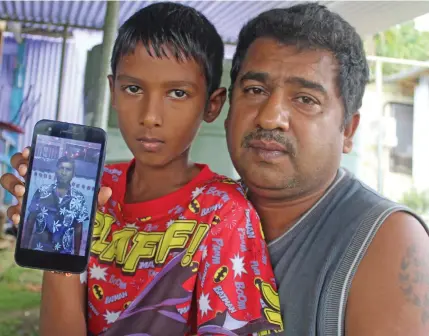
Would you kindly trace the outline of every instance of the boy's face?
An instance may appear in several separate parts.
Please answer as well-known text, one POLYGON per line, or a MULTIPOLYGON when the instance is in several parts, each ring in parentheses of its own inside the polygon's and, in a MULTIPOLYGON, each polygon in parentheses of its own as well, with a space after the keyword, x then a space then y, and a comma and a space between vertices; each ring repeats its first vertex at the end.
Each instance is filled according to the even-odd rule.
POLYGON ((122 57, 118 63, 115 79, 109 76, 112 104, 118 115, 119 126, 124 139, 136 159, 143 164, 156 167, 160 167, 180 158, 186 159, 189 149, 202 121, 213 122, 219 114, 226 97, 226 89, 219 89, 212 94, 207 103, 207 83, 201 66, 192 59, 181 62, 177 61, 167 48, 164 48, 168 57, 159 58, 150 56, 143 45, 139 44, 133 53, 122 57))

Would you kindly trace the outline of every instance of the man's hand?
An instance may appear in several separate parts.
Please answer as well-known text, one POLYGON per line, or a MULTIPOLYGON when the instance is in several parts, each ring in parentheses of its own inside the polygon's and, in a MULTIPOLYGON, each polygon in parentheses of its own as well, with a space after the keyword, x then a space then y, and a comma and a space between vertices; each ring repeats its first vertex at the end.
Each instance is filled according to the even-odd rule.
POLYGON ((421 224, 412 216, 403 212, 397 212, 388 217, 375 236, 358 268, 351 287, 346 310, 346 336, 370 336, 374 335, 381 336, 429 336, 429 237, 421 224))
MULTIPOLYGON (((12 194, 17 200, 19 204, 8 207, 7 214, 8 218, 16 225, 20 223, 20 218, 23 196, 25 192, 25 187, 23 182, 13 174, 7 173, 1 176, 0 181, 1 186, 12 194)), ((26 178, 30 152, 30 147, 26 147, 23 152, 14 154, 11 159, 11 166, 18 172, 21 177, 26 178)), ((112 190, 107 187, 102 187, 99 192, 98 197, 98 206, 100 207, 104 206, 112 194, 112 190)))

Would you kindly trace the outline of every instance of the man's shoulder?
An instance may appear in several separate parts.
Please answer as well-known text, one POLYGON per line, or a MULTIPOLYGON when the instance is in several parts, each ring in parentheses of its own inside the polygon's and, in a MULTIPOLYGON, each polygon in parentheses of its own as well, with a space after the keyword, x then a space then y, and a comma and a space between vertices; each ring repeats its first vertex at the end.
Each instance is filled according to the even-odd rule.
POLYGON ((386 207, 391 207, 397 205, 397 203, 378 192, 351 172, 344 168, 340 168, 335 179, 331 185, 326 191, 323 197, 329 200, 329 204, 333 207, 339 207, 343 211, 347 212, 348 207, 352 207, 356 209, 360 209, 360 213, 363 215, 378 205, 386 207))
POLYGON ((75 187, 72 186, 70 189, 71 191, 71 196, 75 198, 82 199, 82 201, 85 197, 83 193, 75 187))
POLYGON ((45 198, 52 194, 53 191, 55 187, 55 184, 43 184, 36 190, 36 194, 38 193, 41 198, 45 198))
POLYGON ((204 195, 216 196, 225 203, 230 202, 239 203, 245 205, 248 203, 245 190, 242 185, 237 181, 231 178, 219 174, 215 174, 212 179, 208 180, 201 188, 202 190, 199 192, 206 194, 204 195))

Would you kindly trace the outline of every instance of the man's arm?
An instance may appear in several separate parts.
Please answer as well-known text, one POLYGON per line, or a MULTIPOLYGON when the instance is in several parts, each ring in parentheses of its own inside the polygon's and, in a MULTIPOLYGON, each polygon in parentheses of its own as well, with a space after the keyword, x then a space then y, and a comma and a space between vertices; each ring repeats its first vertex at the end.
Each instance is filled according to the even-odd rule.
POLYGON ((372 336, 370 335, 385 336, 405 335, 424 336, 429 335, 429 238, 427 233, 419 222, 413 217, 407 213, 399 212, 391 215, 380 228, 358 268, 352 284, 347 305, 346 324, 346 336, 372 336))
POLYGON ((82 199, 81 197, 80 212, 78 218, 78 220, 75 226, 75 232, 74 230, 75 235, 74 240, 75 254, 79 254, 82 241, 83 226, 89 219, 88 209, 86 205, 85 198, 83 194, 81 194, 82 199))
POLYGON ((75 226, 74 235, 75 235, 74 239, 75 243, 74 245, 75 251, 74 251, 76 255, 79 255, 82 239, 82 230, 83 224, 81 223, 77 223, 75 226))
POLYGON ((28 215, 27 213, 23 214, 27 217, 24 220, 24 229, 22 235, 23 246, 24 246, 30 249, 34 231, 34 224, 36 219, 37 213, 38 209, 39 211, 38 203, 40 199, 40 193, 37 189, 32 198, 30 205, 27 209, 28 215))

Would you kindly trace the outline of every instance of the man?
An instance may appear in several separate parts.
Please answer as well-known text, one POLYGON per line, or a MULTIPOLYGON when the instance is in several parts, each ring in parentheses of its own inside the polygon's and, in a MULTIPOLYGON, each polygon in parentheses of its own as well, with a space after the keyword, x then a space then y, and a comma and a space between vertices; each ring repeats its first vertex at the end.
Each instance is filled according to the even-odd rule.
POLYGON ((84 195, 71 186, 71 182, 75 174, 75 164, 73 160, 64 156, 57 161, 56 180, 54 184, 41 186, 34 194, 27 210, 27 216, 25 226, 25 231, 23 237, 23 246, 41 251, 54 252, 69 254, 79 254, 82 237, 82 230, 83 223, 89 219, 87 208, 84 195))
POLYGON ((287 9, 276 9, 263 13, 251 21, 241 30, 231 72, 230 109, 226 123, 228 147, 236 169, 248 188, 248 195, 260 215, 267 240, 278 286, 286 335, 337 335, 358 336, 429 335, 429 238, 424 223, 406 209, 384 198, 362 184, 349 173, 339 168, 342 153, 350 153, 353 143, 353 136, 359 124, 359 111, 369 71, 361 39, 352 27, 336 14, 317 4, 301 4, 287 9))

